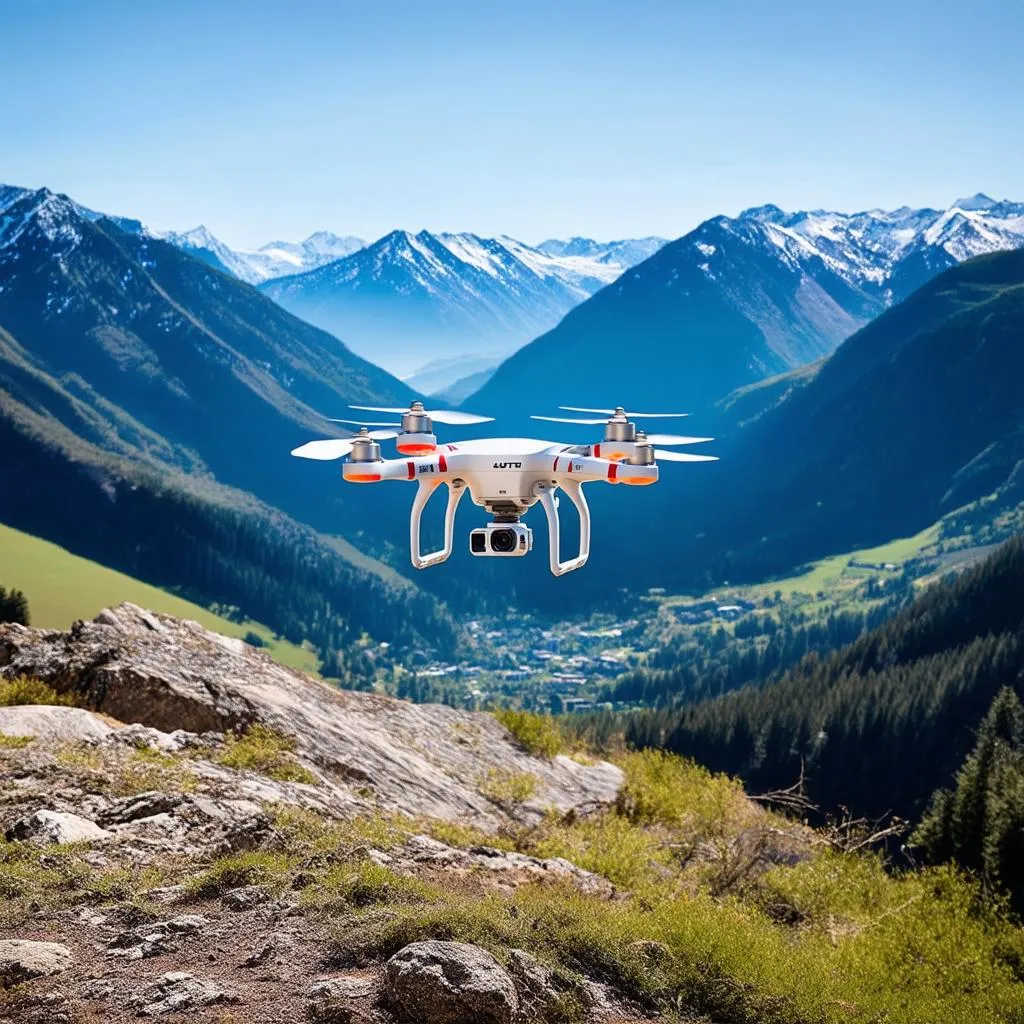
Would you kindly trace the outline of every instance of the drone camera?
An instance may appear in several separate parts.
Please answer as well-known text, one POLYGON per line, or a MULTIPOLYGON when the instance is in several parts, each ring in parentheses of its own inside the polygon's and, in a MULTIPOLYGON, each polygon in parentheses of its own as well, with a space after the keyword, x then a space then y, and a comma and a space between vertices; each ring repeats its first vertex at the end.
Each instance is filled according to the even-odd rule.
POLYGON ((532 549, 533 537, 531 528, 519 523, 490 523, 486 527, 473 530, 470 534, 470 550, 473 555, 485 557, 517 557, 524 556, 532 549))

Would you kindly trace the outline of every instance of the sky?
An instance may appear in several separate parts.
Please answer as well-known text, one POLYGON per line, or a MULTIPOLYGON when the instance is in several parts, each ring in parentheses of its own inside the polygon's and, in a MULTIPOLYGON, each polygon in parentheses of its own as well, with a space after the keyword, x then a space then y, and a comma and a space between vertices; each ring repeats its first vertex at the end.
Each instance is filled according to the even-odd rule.
POLYGON ((0 0, 5 97, 0 118, 0 182, 63 191, 88 207, 140 218, 155 229, 187 229, 202 223, 235 248, 301 238, 320 228, 373 239, 395 228, 506 233, 528 242, 579 234, 601 239, 685 233, 707 217, 769 202, 790 209, 937 206, 979 191, 1024 201, 1024 0, 979 0, 971 5, 934 0, 780 0, 513 2, 254 0, 0 0))

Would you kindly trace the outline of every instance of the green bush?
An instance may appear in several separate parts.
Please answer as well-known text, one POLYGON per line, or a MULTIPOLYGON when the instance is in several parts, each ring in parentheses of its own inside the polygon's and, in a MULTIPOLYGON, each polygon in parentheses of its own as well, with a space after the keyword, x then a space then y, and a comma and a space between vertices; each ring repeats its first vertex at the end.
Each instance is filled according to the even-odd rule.
POLYGON ((61 694, 48 684, 40 680, 24 676, 19 676, 8 680, 0 680, 0 706, 39 705, 74 706, 76 701, 71 695, 61 694))
POLYGON ((552 717, 515 709, 500 709, 494 712, 496 718, 514 737, 523 749, 535 756, 547 759, 552 758, 562 750, 564 745, 564 737, 558 725, 552 717))
POLYGON ((13 622, 26 626, 30 625, 30 615, 28 601, 24 593, 19 590, 12 588, 8 590, 0 585, 0 622, 13 622))

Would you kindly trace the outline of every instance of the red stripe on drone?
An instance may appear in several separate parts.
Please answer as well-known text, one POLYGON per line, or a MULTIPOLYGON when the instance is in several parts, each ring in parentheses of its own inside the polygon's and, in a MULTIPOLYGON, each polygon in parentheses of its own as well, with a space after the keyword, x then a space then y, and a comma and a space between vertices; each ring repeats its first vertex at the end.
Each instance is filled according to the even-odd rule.
POLYGON ((447 472, 447 463, 444 455, 440 453, 439 458, 439 469, 441 473, 447 472))
POLYGON ((553 472, 557 472, 559 460, 559 457, 555 457, 553 465, 553 472))
POLYGON ((607 478, 610 482, 616 482, 617 478, 617 472, 618 464, 614 462, 609 463, 607 478))
POLYGON ((593 455, 596 457, 600 457, 600 448, 601 448, 600 444, 593 445, 593 455))
POLYGON ((415 463, 412 461, 408 461, 407 464, 408 479, 412 480, 415 476, 415 463))

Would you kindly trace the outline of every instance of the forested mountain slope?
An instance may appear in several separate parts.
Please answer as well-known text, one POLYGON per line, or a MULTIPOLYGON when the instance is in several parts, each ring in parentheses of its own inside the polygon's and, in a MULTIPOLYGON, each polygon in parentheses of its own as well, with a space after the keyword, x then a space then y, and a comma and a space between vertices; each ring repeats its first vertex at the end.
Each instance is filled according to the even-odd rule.
POLYGON ((810 796, 828 810, 846 806, 858 813, 873 815, 890 811, 915 818, 935 788, 948 784, 974 742, 974 731, 1001 687, 1009 686, 1024 694, 1024 537, 1016 537, 982 563, 957 578, 933 586, 892 619, 829 657, 809 656, 774 685, 748 688, 677 711, 640 713, 626 719, 627 736, 635 743, 660 745, 691 756, 710 767, 740 775, 754 792, 789 786, 805 770, 810 796))

